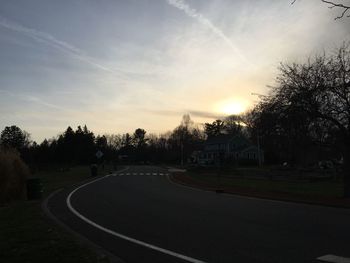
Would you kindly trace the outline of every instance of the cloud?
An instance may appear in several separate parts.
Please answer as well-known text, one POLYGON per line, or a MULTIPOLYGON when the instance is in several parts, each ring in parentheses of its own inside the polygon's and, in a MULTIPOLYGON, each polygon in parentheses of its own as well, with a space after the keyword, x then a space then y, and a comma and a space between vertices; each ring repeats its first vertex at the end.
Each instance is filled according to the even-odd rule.
POLYGON ((157 115, 176 116, 181 116, 185 114, 190 114, 191 117, 196 117, 212 119, 223 119, 225 116, 211 112, 202 111, 194 110, 181 111, 173 110, 143 110, 157 115))
POLYGON ((84 53, 83 51, 76 47, 66 42, 62 41, 58 39, 52 35, 32 28, 29 28, 9 20, 1 16, 0 17, 0 26, 13 31, 20 33, 29 37, 37 41, 38 42, 43 43, 56 49, 72 57, 87 63, 101 70, 106 71, 112 73, 120 73, 108 67, 97 62, 92 58, 84 53))
POLYGON ((185 1, 186 0, 167 0, 168 4, 177 8, 181 10, 188 16, 195 19, 210 30, 216 35, 226 42, 228 45, 241 60, 246 62, 246 58, 242 55, 242 53, 233 42, 232 40, 225 35, 223 31, 214 25, 211 20, 210 20, 202 14, 200 13, 195 9, 190 7, 185 1))
POLYGON ((48 102, 38 97, 30 95, 20 94, 15 94, 6 90, 4 90, 0 89, 0 93, 3 93, 8 95, 9 96, 14 97, 23 101, 24 101, 37 104, 37 105, 41 105, 49 108, 59 110, 61 111, 66 110, 65 108, 48 102))
POLYGON ((220 115, 216 113, 203 111, 193 110, 191 110, 187 112, 192 116, 197 117, 199 117, 213 119, 222 119, 225 117, 222 115, 220 115))

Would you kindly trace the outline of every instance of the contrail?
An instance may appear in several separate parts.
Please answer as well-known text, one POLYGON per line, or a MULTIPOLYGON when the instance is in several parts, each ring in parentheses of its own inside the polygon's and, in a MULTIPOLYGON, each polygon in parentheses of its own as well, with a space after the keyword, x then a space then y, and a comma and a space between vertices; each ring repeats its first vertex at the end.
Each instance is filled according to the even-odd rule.
POLYGON ((169 4, 183 11, 187 15, 195 19, 202 24, 208 28, 215 34, 218 36, 228 44, 239 57, 245 61, 247 60, 243 57, 243 56, 240 51, 235 45, 223 32, 223 31, 218 28, 207 18, 200 13, 195 9, 191 8, 185 1, 186 0, 167 0, 168 4, 169 4))
POLYGON ((112 69, 98 63, 94 61, 94 59, 90 57, 85 54, 81 50, 66 42, 62 41, 47 33, 31 28, 25 27, 19 24, 8 20, 0 15, 0 26, 8 29, 25 35, 37 41, 37 42, 44 43, 54 48, 59 50, 64 53, 82 61, 86 62, 91 65, 100 69, 106 71, 113 73, 117 73, 112 69))
POLYGON ((12 97, 18 98, 18 99, 29 102, 33 102, 47 107, 56 109, 61 110, 67 110, 64 108, 51 103, 49 103, 43 100, 38 97, 32 96, 33 95, 17 94, 13 93, 6 90, 0 89, 0 93, 4 93, 12 97))

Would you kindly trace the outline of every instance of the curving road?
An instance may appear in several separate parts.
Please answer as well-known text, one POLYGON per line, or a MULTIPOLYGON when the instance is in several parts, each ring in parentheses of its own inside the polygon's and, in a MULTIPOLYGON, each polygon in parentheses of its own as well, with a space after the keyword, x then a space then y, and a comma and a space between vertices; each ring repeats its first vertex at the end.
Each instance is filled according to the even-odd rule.
POLYGON ((50 198, 47 204, 49 210, 56 218, 75 231, 127 262, 253 262, 321 262, 316 259, 326 255, 323 259, 329 262, 340 262, 336 256, 350 258, 350 209, 343 209, 247 198, 192 189, 172 183, 168 178, 168 171, 159 167, 145 166, 133 166, 124 171, 61 191, 50 198))

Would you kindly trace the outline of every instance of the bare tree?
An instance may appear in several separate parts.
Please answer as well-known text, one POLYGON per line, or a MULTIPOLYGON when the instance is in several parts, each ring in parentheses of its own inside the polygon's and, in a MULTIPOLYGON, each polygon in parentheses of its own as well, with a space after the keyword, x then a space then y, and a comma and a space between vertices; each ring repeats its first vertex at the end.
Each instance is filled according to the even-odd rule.
MULTIPOLYGON (((334 1, 320 0, 324 3, 328 4, 328 8, 332 9, 335 8, 339 9, 341 10, 341 14, 336 17, 335 16, 335 20, 343 18, 344 16, 349 17, 350 17, 350 14, 347 14, 350 9, 350 2, 349 4, 337 3, 334 1)), ((293 0, 291 4, 293 4, 298 0, 293 0)))
POLYGON ((341 15, 338 16, 334 19, 336 20, 344 17, 345 14, 347 17, 350 17, 350 13, 349 15, 346 15, 346 14, 350 9, 350 5, 345 5, 340 3, 336 3, 332 1, 320 0, 323 2, 329 4, 329 8, 335 8, 342 9, 342 11, 341 15))
POLYGON ((346 197, 350 197, 350 87, 350 43, 342 45, 333 55, 325 56, 327 55, 318 56, 304 64, 282 64, 279 70, 280 72, 277 78, 277 86, 273 88, 271 95, 267 97, 260 105, 262 109, 272 113, 271 117, 268 122, 277 120, 279 129, 282 127, 287 127, 282 134, 295 130, 298 133, 292 133, 291 138, 298 138, 296 142, 303 140, 303 134, 306 136, 312 127, 310 125, 322 126, 326 131, 329 136, 337 137, 338 141, 341 142, 341 152, 343 156, 344 186, 344 193, 346 197), (300 137, 296 137, 296 134, 302 135, 300 137), (290 126, 290 124, 298 124, 294 126, 290 126))

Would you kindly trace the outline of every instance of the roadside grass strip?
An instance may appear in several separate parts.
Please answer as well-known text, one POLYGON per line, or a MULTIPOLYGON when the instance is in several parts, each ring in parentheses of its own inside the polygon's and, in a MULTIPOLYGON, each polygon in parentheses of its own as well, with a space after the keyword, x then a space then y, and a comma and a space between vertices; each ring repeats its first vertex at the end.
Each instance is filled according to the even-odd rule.
POLYGON ((350 258, 347 258, 335 255, 329 254, 327 255, 325 255, 317 258, 317 260, 326 262, 339 263, 350 263, 350 258))

